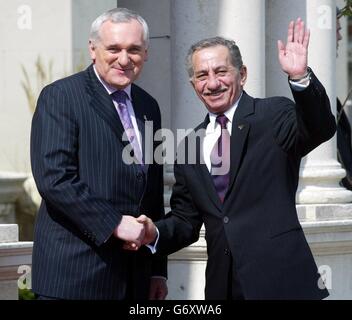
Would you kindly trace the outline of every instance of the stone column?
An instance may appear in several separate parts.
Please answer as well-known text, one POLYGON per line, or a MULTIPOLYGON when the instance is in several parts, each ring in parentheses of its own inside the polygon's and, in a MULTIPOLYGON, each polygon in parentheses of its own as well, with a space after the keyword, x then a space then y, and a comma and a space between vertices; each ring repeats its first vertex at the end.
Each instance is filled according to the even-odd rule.
POLYGON ((158 101, 161 112, 163 128, 170 128, 171 118, 170 108, 171 102, 170 94, 171 86, 170 57, 171 53, 170 26, 170 4, 171 0, 147 0, 118 0, 118 6, 127 8, 135 11, 142 15, 148 24, 150 35, 150 43, 148 51, 148 60, 145 64, 142 72, 136 83, 153 96, 158 101))
MULTIPOLYGON (((339 163, 336 159, 336 136, 322 145, 308 155, 303 161, 300 174, 300 183, 297 194, 297 202, 301 204, 310 204, 347 203, 352 201, 352 192, 349 191, 339 186, 339 181, 345 176, 345 172, 339 163)), ((334 0, 311 0, 306 2, 307 22, 311 32, 311 36, 309 50, 309 63, 312 68, 326 88, 333 110, 336 110, 336 83, 335 79, 336 69, 336 13, 334 0)))
POLYGON ((31 289, 31 260, 33 242, 18 242, 18 226, 14 224, 0 224, 0 300, 18 300, 18 289, 31 289))
POLYGON ((19 173, 9 172, 4 172, 0 171, 0 223, 15 223, 16 218, 15 215, 15 203, 18 199, 23 189, 23 184, 27 177, 27 175, 19 173))
MULTIPOLYGON (((352 209, 350 192, 340 187, 338 183, 345 173, 336 159, 336 139, 334 138, 319 147, 308 155, 302 162, 299 187, 297 192, 298 214, 309 245, 312 250, 317 265, 330 291, 330 299, 348 299, 351 295, 351 276, 350 267, 352 256, 351 244, 352 240, 352 209)), ((291 1, 267 0, 266 4, 267 14, 266 28, 267 62, 267 96, 282 95, 292 97, 287 82, 287 77, 281 70, 277 58, 276 39, 286 40, 288 22, 299 17, 307 21, 311 32, 311 37, 308 62, 326 89, 335 113, 336 89, 335 74, 336 70, 335 7, 335 0, 315 0, 297 1, 293 7, 291 1)))
POLYGON ((257 0, 238 1, 228 0, 221 0, 219 5, 220 9, 217 30, 218 34, 235 40, 240 49, 244 63, 248 69, 248 78, 245 87, 246 92, 255 97, 265 98, 265 94, 265 33, 265 1, 257 0))
MULTIPOLYGON (((341 33, 343 39, 339 42, 338 55, 336 62, 336 94, 339 98, 342 104, 347 96, 349 90, 348 79, 348 42, 349 44, 348 37, 348 17, 342 17, 338 20, 340 21, 341 29, 340 33, 341 33)), ((336 4, 341 8, 346 4, 344 0, 336 0, 336 4)), ((350 116, 351 114, 351 106, 344 108, 350 116)))
POLYGON ((172 129, 183 128, 192 128, 204 119, 206 112, 205 108, 196 96, 191 88, 185 66, 185 57, 190 46, 195 42, 204 38, 218 35, 234 39, 242 51, 243 59, 249 70, 249 78, 246 87, 247 93, 257 96, 265 96, 265 23, 265 6, 263 1, 257 0, 251 0, 244 2, 227 0, 215 1, 207 0, 197 1, 179 0, 171 2, 171 38, 172 84, 171 97, 172 105, 171 109, 172 129))

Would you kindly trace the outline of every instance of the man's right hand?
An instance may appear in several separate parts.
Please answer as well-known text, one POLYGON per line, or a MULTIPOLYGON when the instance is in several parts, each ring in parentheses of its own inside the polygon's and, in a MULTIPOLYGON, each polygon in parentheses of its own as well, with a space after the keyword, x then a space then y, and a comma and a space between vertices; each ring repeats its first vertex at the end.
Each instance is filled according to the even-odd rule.
POLYGON ((308 45, 309 45, 310 31, 305 28, 305 24, 301 18, 299 18, 295 21, 291 21, 288 28, 288 33, 286 46, 280 39, 278 42, 278 51, 279 61, 281 65, 283 71, 288 74, 289 78, 292 80, 301 78, 307 75, 308 45))
POLYGON ((156 227, 151 219, 144 215, 140 215, 136 220, 140 223, 143 223, 145 230, 144 238, 142 240, 142 245, 149 244, 155 241, 157 236, 157 234, 156 227))
POLYGON ((156 227, 151 219, 144 215, 142 215, 137 218, 136 217, 136 221, 144 225, 144 237, 139 244, 137 242, 133 241, 126 241, 124 245, 123 246, 124 249, 129 250, 138 250, 141 245, 144 245, 149 244, 155 241, 157 237, 157 232, 156 227))
POLYGON ((142 241, 145 237, 145 226, 144 222, 138 222, 138 221, 135 217, 126 215, 123 215, 121 220, 119 224, 115 229, 113 234, 115 237, 125 241, 125 242, 129 242, 133 243, 138 247, 142 246, 142 241))

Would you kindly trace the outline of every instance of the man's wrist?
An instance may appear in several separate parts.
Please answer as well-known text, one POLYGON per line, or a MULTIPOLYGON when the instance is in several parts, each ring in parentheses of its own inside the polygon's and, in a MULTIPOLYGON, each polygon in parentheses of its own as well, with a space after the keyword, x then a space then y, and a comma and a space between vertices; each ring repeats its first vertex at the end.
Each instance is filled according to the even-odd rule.
POLYGON ((155 231, 156 229, 156 236, 155 240, 151 243, 145 245, 151 250, 152 255, 153 254, 155 254, 157 250, 157 246, 159 238, 159 231, 156 227, 155 231))
POLYGON ((304 75, 301 75, 289 76, 289 81, 296 83, 303 83, 309 80, 310 79, 311 71, 311 70, 308 66, 306 72, 304 75))
POLYGON ((311 74, 312 72, 310 68, 308 67, 307 71, 308 71, 306 75, 303 77, 299 79, 292 79, 289 77, 288 81, 289 81, 291 88, 295 91, 301 91, 305 89, 309 86, 311 78, 311 74))
POLYGON ((302 76, 289 76, 289 80, 294 82, 298 82, 304 80, 302 79, 306 79, 309 75, 309 72, 307 72, 302 76))

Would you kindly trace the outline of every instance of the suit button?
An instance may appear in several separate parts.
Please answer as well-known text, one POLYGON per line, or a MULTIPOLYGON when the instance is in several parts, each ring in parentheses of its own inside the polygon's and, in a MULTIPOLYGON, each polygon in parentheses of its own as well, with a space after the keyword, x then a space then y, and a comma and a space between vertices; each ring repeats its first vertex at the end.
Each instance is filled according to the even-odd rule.
POLYGON ((229 219, 226 215, 223 219, 223 221, 226 225, 229 221, 229 219))
POLYGON ((229 255, 230 251, 229 253, 229 249, 224 249, 224 251, 225 255, 229 255))
POLYGON ((138 180, 142 180, 143 178, 143 173, 139 172, 138 174, 137 172, 137 178, 138 180))

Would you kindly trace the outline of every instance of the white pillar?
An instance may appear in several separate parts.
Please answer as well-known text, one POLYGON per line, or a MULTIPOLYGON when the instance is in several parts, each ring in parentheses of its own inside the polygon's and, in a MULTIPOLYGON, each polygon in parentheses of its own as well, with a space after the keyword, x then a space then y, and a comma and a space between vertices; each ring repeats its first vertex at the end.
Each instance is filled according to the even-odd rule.
POLYGON ((196 96, 191 88, 185 67, 185 57, 190 46, 197 41, 205 38, 219 35, 230 38, 236 41, 242 53, 244 62, 247 66, 249 71, 249 79, 245 88, 249 94, 261 97, 265 96, 265 15, 265 2, 260 0, 236 1, 226 0, 216 1, 208 0, 200 1, 178 0, 171 2, 171 35, 172 42, 171 46, 172 76, 172 111, 172 128, 192 128, 204 119, 206 109, 196 96))
MULTIPOLYGON (((339 186, 339 181, 345 176, 345 172, 336 159, 336 135, 335 137, 317 148, 312 152, 303 160, 300 173, 300 182, 297 194, 297 202, 301 204, 322 203, 347 203, 352 201, 352 192, 349 191, 339 186)), ((336 110, 336 84, 335 80, 336 66, 336 5, 334 0, 310 0, 306 2, 307 24, 311 31, 311 36, 309 50, 309 64, 325 87, 331 103, 333 110, 336 110)))
POLYGON ((218 34, 235 40, 241 51, 243 61, 248 69, 248 79, 245 88, 248 94, 256 97, 265 98, 265 1, 259 0, 236 1, 230 0, 220 0, 220 13, 221 18, 218 22, 218 34))
MULTIPOLYGON (((349 90, 348 81, 348 32, 347 33, 348 27, 348 17, 342 17, 338 20, 340 21, 341 29, 342 40, 340 42, 339 40, 338 56, 336 60, 336 94, 340 99, 341 103, 343 103, 347 96, 349 90)), ((345 0, 337 0, 336 3, 341 10, 345 4, 345 0)), ((345 109, 350 116, 351 114, 351 105, 345 109)))
POLYGON ((18 235, 18 226, 15 224, 0 224, 0 300, 18 300, 18 289, 22 288, 31 289, 31 261, 33 242, 19 242, 18 235), (22 283, 25 278, 26 283, 22 283))
POLYGON ((118 6, 127 8, 133 10, 142 15, 148 24, 150 35, 150 43, 148 51, 148 60, 145 64, 142 72, 136 83, 152 95, 158 101, 161 112, 163 128, 170 128, 171 118, 171 102, 170 93, 172 88, 170 67, 171 63, 170 58, 171 54, 170 25, 170 4, 171 0, 147 0, 118 0, 118 6))
POLYGON ((171 84, 171 127, 175 133, 177 128, 193 128, 204 119, 206 112, 204 107, 194 93, 189 83, 189 79, 185 67, 185 57, 190 46, 196 41, 206 37, 215 36, 216 32, 216 19, 218 7, 214 1, 207 0, 201 1, 178 0, 171 2, 171 73, 172 77, 171 84))
MULTIPOLYGON (((172 66, 171 75, 171 128, 175 131, 180 128, 193 128, 203 120, 207 111, 193 91, 189 81, 185 66, 185 57, 190 46, 197 41, 206 38, 220 35, 235 40, 241 51, 244 63, 247 67, 249 72, 249 78, 245 88, 248 93, 257 97, 265 97, 265 2, 261 0, 250 0, 244 1, 222 0, 217 1, 209 0, 195 1, 183 0, 171 1, 171 62, 172 66)), ((204 275, 206 260, 206 244, 204 238, 204 231, 202 230, 199 241, 192 245, 170 256, 169 275, 170 299, 203 299, 204 275), (180 268, 182 271, 182 277, 180 277, 180 268)), ((167 166, 165 171, 166 193, 165 197, 166 208, 169 204, 170 188, 174 181, 171 166, 167 166)))
MULTIPOLYGON (((23 182, 27 179, 27 175, 25 174, 10 172, 4 172, 0 171, 0 223, 15 223, 16 218, 15 217, 15 203, 19 198, 23 190, 23 182)), ((1 239, 1 233, 0 236, 1 239)))

